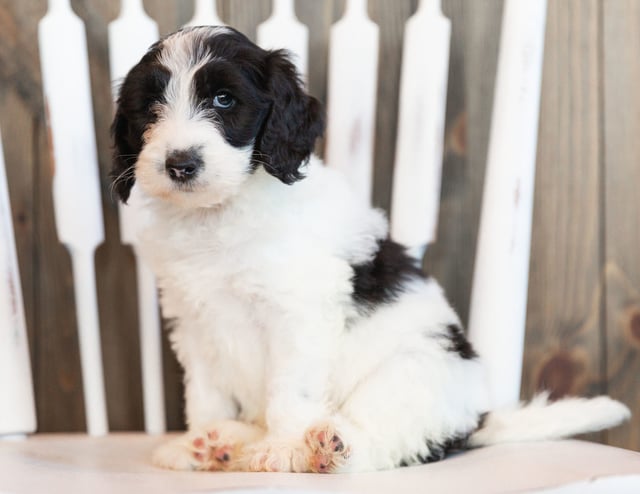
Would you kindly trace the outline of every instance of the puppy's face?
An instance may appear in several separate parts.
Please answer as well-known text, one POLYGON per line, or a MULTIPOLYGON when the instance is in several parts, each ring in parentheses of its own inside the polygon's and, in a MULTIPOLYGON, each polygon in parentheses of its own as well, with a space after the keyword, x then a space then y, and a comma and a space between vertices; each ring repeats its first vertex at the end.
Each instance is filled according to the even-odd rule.
POLYGON ((199 27, 179 31, 156 43, 130 72, 122 84, 112 131, 114 143, 114 188, 125 202, 135 181, 149 195, 161 198, 183 207, 206 207, 221 204, 235 195, 249 176, 260 166, 287 185, 303 177, 298 169, 308 159, 316 139, 323 131, 323 117, 320 103, 304 93, 294 67, 283 52, 262 50, 237 31, 224 27, 199 27))

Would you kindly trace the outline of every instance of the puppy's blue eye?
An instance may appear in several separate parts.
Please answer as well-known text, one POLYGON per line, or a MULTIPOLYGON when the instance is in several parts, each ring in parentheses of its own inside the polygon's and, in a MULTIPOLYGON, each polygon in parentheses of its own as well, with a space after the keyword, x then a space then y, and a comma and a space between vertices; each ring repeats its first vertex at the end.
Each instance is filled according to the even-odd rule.
POLYGON ((225 91, 221 91, 215 95, 212 102, 214 107, 222 109, 226 109, 230 108, 234 105, 235 101, 231 94, 225 91))

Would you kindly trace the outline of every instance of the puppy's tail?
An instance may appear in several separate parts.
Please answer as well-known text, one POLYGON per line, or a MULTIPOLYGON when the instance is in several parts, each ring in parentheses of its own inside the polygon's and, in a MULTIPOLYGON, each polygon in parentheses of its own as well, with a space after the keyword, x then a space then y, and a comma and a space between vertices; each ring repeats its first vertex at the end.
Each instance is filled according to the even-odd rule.
POLYGON ((598 431, 615 426, 630 418, 631 414, 628 408, 623 404, 605 396, 588 399, 584 398, 567 398, 550 403, 547 392, 534 398, 530 403, 514 409, 493 411, 488 414, 479 428, 470 436, 468 446, 473 447, 486 446, 499 443, 529 441, 538 441, 563 438, 579 434, 598 431))

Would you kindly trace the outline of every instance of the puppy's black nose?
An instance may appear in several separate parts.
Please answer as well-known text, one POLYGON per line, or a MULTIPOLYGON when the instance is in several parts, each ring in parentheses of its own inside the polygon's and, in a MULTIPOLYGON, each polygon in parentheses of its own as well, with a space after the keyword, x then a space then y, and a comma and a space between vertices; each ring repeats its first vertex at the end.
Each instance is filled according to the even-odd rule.
POLYGON ((165 163, 165 168, 169 176, 173 181, 180 182, 188 182, 196 177, 203 164, 202 159, 198 150, 192 149, 185 150, 173 151, 168 154, 165 163))

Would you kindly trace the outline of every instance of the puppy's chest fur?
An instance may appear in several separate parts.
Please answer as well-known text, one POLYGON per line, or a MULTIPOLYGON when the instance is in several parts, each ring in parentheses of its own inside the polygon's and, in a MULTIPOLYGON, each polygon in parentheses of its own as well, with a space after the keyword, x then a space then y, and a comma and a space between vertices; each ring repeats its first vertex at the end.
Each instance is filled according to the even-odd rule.
MULTIPOLYGON (((174 345, 180 346, 180 339, 193 340, 195 345, 208 349, 204 358, 211 360, 234 358, 239 359, 256 346, 260 346, 262 325, 258 314, 260 307, 259 287, 266 286, 268 276, 265 264, 253 264, 250 269, 248 261, 256 256, 251 247, 250 239, 265 235, 262 229, 257 227, 245 232, 233 228, 233 223, 246 221, 241 213, 219 214, 204 211, 190 214, 179 214, 163 208, 153 209, 151 225, 144 233, 143 247, 145 256, 149 261, 158 280, 163 316, 173 321, 174 345)), ((254 359, 259 357, 260 351, 248 357, 254 359)))
MULTIPOLYGON (((241 196, 224 210, 178 211, 160 203, 150 205, 151 222, 143 237, 143 252, 158 279, 163 316, 172 321, 172 344, 188 375, 190 365, 209 369, 213 384, 224 389, 238 400, 247 419, 258 420, 264 411, 265 399, 266 359, 282 319, 303 306, 312 311, 305 318, 330 318, 335 319, 333 344, 337 345, 346 320, 356 312, 351 295, 353 291, 351 262, 368 256, 382 230, 378 213, 352 218, 344 214, 341 194, 328 197, 319 204, 308 191, 303 191, 304 203, 292 189, 280 191, 277 201, 269 194, 269 186, 263 183, 245 197, 241 196), (361 236, 363 227, 371 232, 369 236, 361 236), (350 237, 365 238, 354 243, 350 237)), ((308 178, 309 189, 315 189, 326 181, 323 170, 308 178)), ((296 353, 295 343, 291 341, 291 354, 296 353)), ((253 179, 259 183, 264 177, 257 176, 253 179)))
POLYGON ((200 340, 206 344, 228 346, 229 342, 243 338, 239 332, 246 328, 256 328, 256 334, 252 335, 254 341, 261 323, 257 315, 261 306, 261 290, 268 285, 269 266, 266 262, 248 264, 249 259, 255 260, 257 253, 252 247, 254 241, 265 233, 260 227, 252 228, 250 232, 239 232, 233 229, 233 223, 244 220, 240 214, 234 214, 235 218, 204 212, 186 216, 168 214, 164 211, 157 216, 150 229, 145 233, 145 252, 152 265, 158 279, 163 315, 189 326, 185 331, 196 332, 201 328, 200 340), (210 341, 224 337, 225 342, 210 341))
POLYGON ((246 186, 246 190, 224 209, 205 209, 186 212, 158 202, 150 203, 151 222, 142 237, 144 254, 156 274, 163 295, 162 308, 166 318, 200 319, 210 324, 212 318, 227 317, 230 312, 243 320, 237 323, 259 324, 265 318, 261 311, 287 311, 297 302, 321 306, 324 299, 329 306, 343 305, 346 311, 351 304, 353 266, 370 258, 376 251, 378 238, 386 234, 386 221, 377 211, 365 210, 354 213, 350 196, 335 186, 337 180, 334 174, 315 164, 310 169, 308 178, 296 187, 284 188, 258 171, 246 186))

